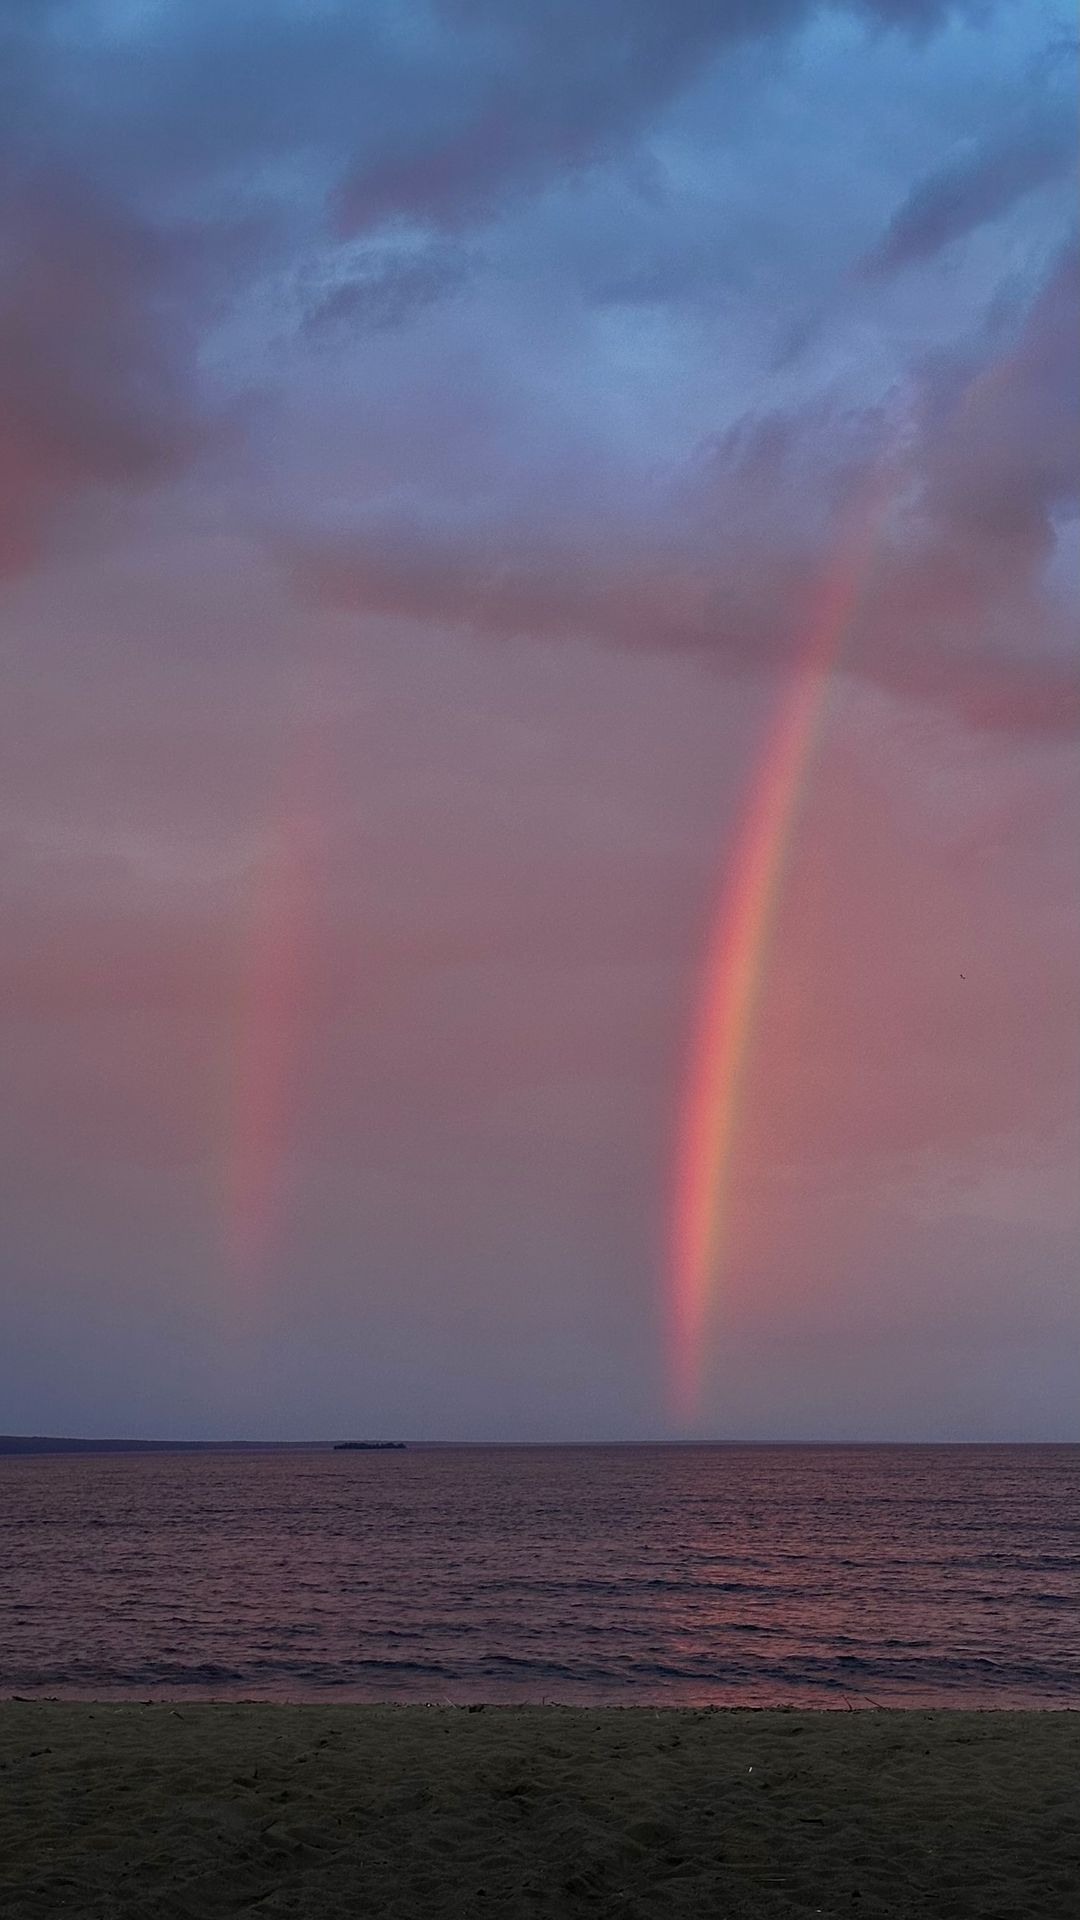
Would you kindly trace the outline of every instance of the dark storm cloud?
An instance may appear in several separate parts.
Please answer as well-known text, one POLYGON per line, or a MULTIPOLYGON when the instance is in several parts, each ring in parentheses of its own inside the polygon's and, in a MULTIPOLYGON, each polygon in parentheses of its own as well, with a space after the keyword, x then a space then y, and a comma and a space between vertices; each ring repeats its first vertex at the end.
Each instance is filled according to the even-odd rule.
POLYGON ((1080 260, 1072 242, 1053 262, 1012 340, 977 358, 929 366, 924 375, 919 429, 912 453, 919 486, 900 536, 885 557, 878 582, 878 647, 884 660, 906 665, 910 685, 949 691, 960 685, 969 716, 986 724, 1052 732, 1074 729, 1080 710, 1070 613, 1056 607, 1042 580, 1042 569, 1074 521, 1080 501, 1080 378, 1075 351, 1076 316, 1080 310, 1080 260))
MULTIPOLYGON (((60 510, 83 494, 158 488, 178 477, 207 444, 210 419, 198 362, 215 324, 268 273, 292 286, 301 343, 340 347, 354 336, 394 333, 465 285, 477 259, 448 231, 488 217, 506 198, 629 150, 659 112, 723 50, 790 34, 815 12, 806 0, 740 4, 542 0, 510 11, 490 0, 445 0, 406 33, 395 7, 305 9, 234 2, 130 16, 122 32, 102 7, 70 35, 64 8, 4 11, 19 88, 6 129, 8 186, 0 206, 3 551, 7 571, 34 563, 60 510), (332 220, 379 233, 341 242, 332 220)), ((493 358, 466 420, 446 417, 463 450, 445 482, 431 445, 439 404, 404 382, 360 428, 378 483, 328 516, 293 499, 272 535, 297 584, 321 603, 484 633, 598 637, 617 645, 694 651, 746 668, 783 657, 800 631, 808 595, 828 558, 836 506, 880 453, 884 414, 832 395, 758 408, 658 475, 610 469, 568 488, 561 477, 577 455, 569 434, 543 483, 546 421, 521 409, 529 364, 498 369, 493 358)), ((986 709, 1057 722, 1063 673, 1048 614, 1025 601, 1075 495, 1074 254, 1057 264, 1010 346, 974 331, 906 372, 920 398, 902 483, 913 509, 878 555, 878 604, 858 659, 888 680, 934 656, 937 685, 982 642, 991 680, 1017 684, 986 709)), ((880 269, 924 257, 996 214, 1061 163, 1065 126, 1058 106, 1002 136, 993 131, 909 191, 876 256, 880 269)), ((868 0, 851 10, 879 28, 931 29, 949 8, 868 0)), ((652 277, 650 299, 679 304, 687 262, 672 257, 652 277)), ((575 371, 567 364, 564 411, 573 418, 575 371)), ((723 259, 722 230, 708 258, 723 259)))
POLYGON ((90 489, 153 485, 177 471, 191 455, 205 432, 193 389, 191 325, 184 308, 180 264, 158 232, 69 179, 43 175, 9 189, 0 200, 0 572, 31 563, 53 512, 73 496, 90 489))
MULTIPOLYGON (((535 181, 621 144, 725 47, 784 37, 814 17, 816 0, 598 0, 584 8, 568 0, 525 0, 512 8, 486 0, 437 0, 424 12, 390 0, 303 6, 291 0, 205 0, 118 12, 104 0, 27 5, 0 8, 0 33, 8 95, 4 142, 35 162, 74 160, 121 195, 146 198, 163 188, 290 196, 303 182, 244 177, 242 169, 288 160, 315 164, 311 190, 336 189, 358 224, 403 214, 450 224, 526 175, 535 181)), ((942 0, 849 0, 849 12, 879 25, 926 28, 968 8, 942 0)))
MULTIPOLYGON (((362 156, 340 188, 338 214, 345 231, 359 231, 401 218, 450 229, 490 212, 507 193, 578 171, 622 149, 675 93, 725 48, 780 38, 804 23, 816 10, 812 0, 596 0, 584 7, 571 0, 539 0, 511 10, 496 0, 442 0, 436 11, 463 83, 436 103, 421 136, 389 141, 384 151, 362 156)), ((953 10, 946 0, 857 0, 852 10, 880 24, 925 30, 953 10)))
POLYGON ((1069 169, 1075 142, 1070 117, 1056 113, 1003 134, 997 133, 972 146, 915 184, 893 217, 882 240, 867 261, 867 271, 878 275, 895 272, 907 265, 931 259, 949 245, 1008 212, 1018 200, 1069 169))
POLYGON ((423 135, 360 161, 340 191, 342 225, 352 231, 402 217, 450 228, 492 209, 507 191, 583 167, 622 144, 724 42, 765 36, 791 27, 807 11, 803 0, 763 0, 755 7, 694 0, 659 5, 654 0, 603 0, 584 8, 568 0, 536 0, 529 6, 510 10, 486 0, 444 0, 437 15, 455 41, 467 82, 462 94, 436 114, 423 135))
MULTIPOLYGON (((106 4, 75 7, 57 4, 0 8, 4 109, 0 141, 4 440, 0 449, 4 569, 31 563, 59 507, 90 490, 157 486, 180 470, 202 443, 204 422, 196 372, 203 338, 213 319, 272 266, 305 280, 305 253, 326 239, 326 214, 351 231, 401 219, 447 229, 486 213, 512 188, 535 187, 620 149, 723 47, 789 33, 812 14, 809 0, 606 1, 589 7, 548 0, 508 9, 485 0, 442 0, 426 18, 405 19, 397 5, 305 7, 226 0, 118 13, 106 4), (184 273, 177 272, 176 233, 183 233, 184 273)), ((310 333, 393 328, 455 287, 464 269, 444 253, 355 272, 344 262, 305 321, 310 333)), ((855 11, 884 23, 926 24, 945 15, 945 5, 862 0, 855 11)))
POLYGON ((1080 402, 1074 340, 1079 298, 1076 249, 1070 245, 1053 262, 1010 338, 978 336, 916 371, 911 393, 883 407, 850 408, 833 399, 750 416, 706 442, 686 468, 661 485, 596 499, 584 519, 578 495, 505 494, 497 509, 435 496, 423 513, 407 506, 358 515, 348 527, 281 535, 277 546, 299 590, 324 606, 462 628, 489 637, 587 637, 624 647, 692 652, 735 670, 756 670, 784 660, 803 642, 821 578, 836 564, 843 514, 884 460, 891 503, 868 556, 861 603, 845 658, 852 671, 961 704, 977 724, 1055 733, 1075 726, 1079 694, 1066 629, 1040 587, 1040 570, 1080 497, 1080 402))
POLYGON ((1041 557, 1053 541, 1055 515, 1075 510, 1080 501, 1080 367, 1076 350, 1076 326, 1080 305, 1080 249, 1072 241, 1053 263, 1013 344, 978 370, 955 392, 936 395, 927 420, 927 513, 940 527, 978 548, 984 564, 1010 569, 1041 557))

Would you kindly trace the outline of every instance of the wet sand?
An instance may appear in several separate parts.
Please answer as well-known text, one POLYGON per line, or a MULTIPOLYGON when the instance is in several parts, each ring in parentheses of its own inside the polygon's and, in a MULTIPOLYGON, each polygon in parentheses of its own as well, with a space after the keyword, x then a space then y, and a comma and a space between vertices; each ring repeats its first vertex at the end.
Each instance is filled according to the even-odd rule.
POLYGON ((1071 1920, 1080 1910, 1080 1713, 838 1712, 231 1705, 86 1705, 12 1701, 0 1704, 0 1913, 7 1919, 207 1920, 226 1915, 419 1920, 421 1916, 709 1916, 711 1920, 824 1916, 1071 1920))

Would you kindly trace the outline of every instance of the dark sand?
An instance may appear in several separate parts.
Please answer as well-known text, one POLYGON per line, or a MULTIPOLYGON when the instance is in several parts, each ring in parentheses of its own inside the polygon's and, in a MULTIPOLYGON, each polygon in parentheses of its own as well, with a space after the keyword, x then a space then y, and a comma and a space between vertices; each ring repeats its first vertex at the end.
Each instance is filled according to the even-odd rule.
POLYGON ((113 1920, 202 1920, 216 1916, 485 1916, 806 1916, 964 1916, 974 1920, 1080 1915, 1080 1713, 765 1712, 234 1705, 80 1705, 17 1701, 0 1704, 0 1913, 8 1920, 74 1915, 113 1920))

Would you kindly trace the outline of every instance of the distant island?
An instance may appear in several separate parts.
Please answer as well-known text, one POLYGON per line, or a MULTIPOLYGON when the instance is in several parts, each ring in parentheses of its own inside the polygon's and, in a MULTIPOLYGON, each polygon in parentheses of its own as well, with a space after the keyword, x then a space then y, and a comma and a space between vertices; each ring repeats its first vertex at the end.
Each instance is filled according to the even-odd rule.
POLYGON ((333 1451, 399 1450, 404 1450, 407 1443, 392 1441, 346 1441, 333 1444, 333 1451))

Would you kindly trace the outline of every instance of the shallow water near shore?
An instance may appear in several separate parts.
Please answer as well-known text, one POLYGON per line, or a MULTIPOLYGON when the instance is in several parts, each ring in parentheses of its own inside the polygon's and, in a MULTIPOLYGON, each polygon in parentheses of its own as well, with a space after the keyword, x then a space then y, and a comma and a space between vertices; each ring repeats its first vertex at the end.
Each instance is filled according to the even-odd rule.
POLYGON ((1080 1706, 1080 1447, 412 1448, 402 1452, 55 1456, 0 1459, 0 1692, 104 1699, 172 1695, 233 1698, 754 1705, 1080 1706))

